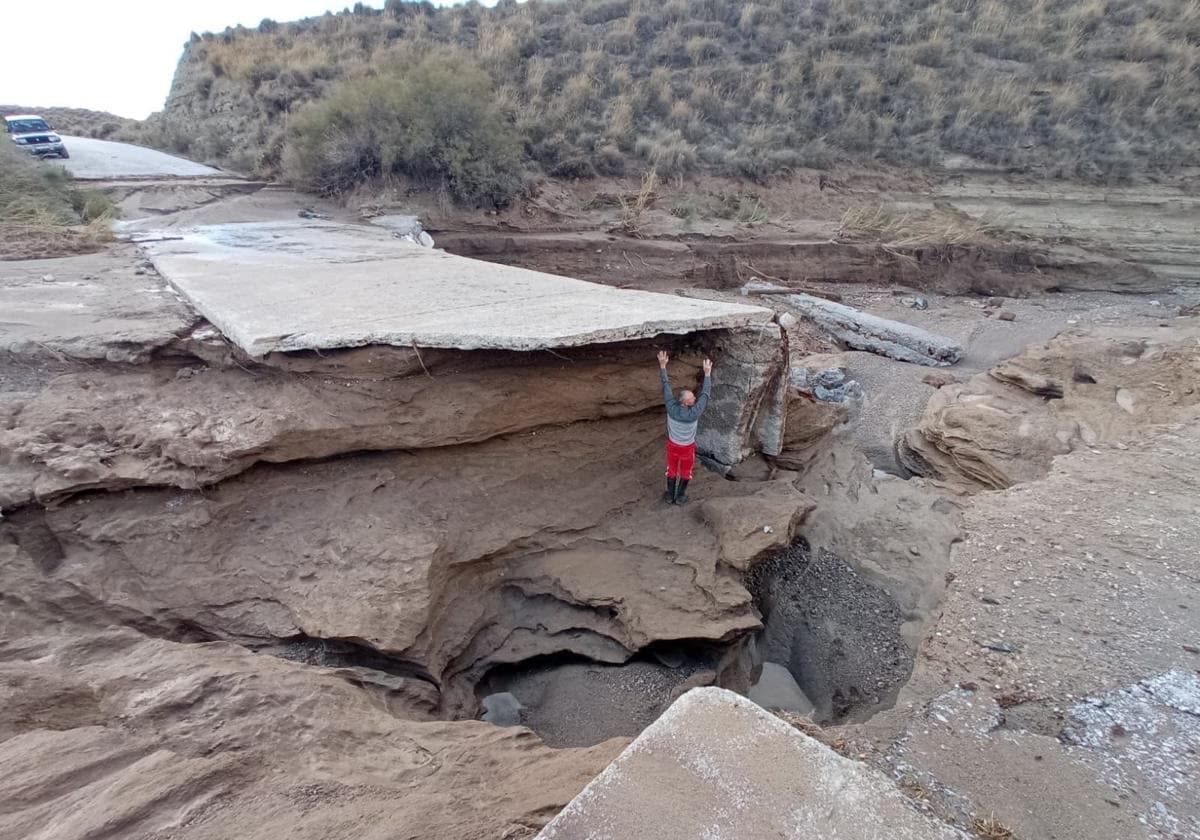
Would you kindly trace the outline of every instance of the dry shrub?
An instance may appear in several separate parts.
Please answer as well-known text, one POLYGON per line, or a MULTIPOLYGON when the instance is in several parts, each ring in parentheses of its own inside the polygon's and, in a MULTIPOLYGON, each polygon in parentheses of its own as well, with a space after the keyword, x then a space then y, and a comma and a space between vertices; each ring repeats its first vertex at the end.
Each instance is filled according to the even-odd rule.
POLYGON ((461 54, 433 53, 414 65, 398 67, 367 80, 344 85, 325 99, 311 105, 294 119, 284 157, 286 172, 294 182, 324 195, 342 194, 374 178, 400 175, 447 191, 458 201, 474 205, 501 205, 507 203, 522 186, 520 146, 515 130, 495 103, 491 78, 461 54))
POLYGON ((697 149, 685 139, 678 130, 659 131, 656 136, 639 138, 635 144, 635 153, 641 158, 649 163, 654 170, 669 178, 680 177, 694 169, 697 161, 697 149))
POLYGON ((56 223, 51 219, 41 221, 33 220, 26 222, 0 222, 0 260, 15 260, 42 259, 90 253, 102 250, 115 240, 110 218, 98 218, 89 223, 78 225, 65 225, 56 223))
POLYGON ((622 232, 631 237, 641 237, 641 223, 644 212, 652 206, 657 199, 658 176, 656 171, 652 169, 643 176, 638 192, 631 198, 624 196, 619 197, 621 212, 621 221, 619 226, 622 232))
POLYGON ((825 745, 844 756, 849 753, 849 745, 845 739, 814 723, 807 716, 799 715, 788 711, 778 710, 773 713, 783 721, 804 734, 825 745))

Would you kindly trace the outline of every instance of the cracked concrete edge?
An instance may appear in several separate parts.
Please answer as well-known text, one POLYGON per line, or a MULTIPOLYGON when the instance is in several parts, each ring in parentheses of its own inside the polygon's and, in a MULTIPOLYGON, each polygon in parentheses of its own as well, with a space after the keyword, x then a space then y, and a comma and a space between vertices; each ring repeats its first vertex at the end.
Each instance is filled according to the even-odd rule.
POLYGON ((138 244, 168 284, 245 352, 256 358, 272 352, 342 349, 377 344, 449 349, 529 351, 602 344, 764 324, 774 319, 774 312, 765 307, 623 289, 414 247, 411 251, 386 238, 365 259, 355 260, 376 234, 330 226, 236 224, 184 231, 184 241, 160 245, 151 240, 138 244), (271 251, 271 237, 301 237, 317 237, 310 255, 271 251))
POLYGON ((635 836, 669 840, 823 836, 854 840, 870 840, 884 836, 898 840, 964 840, 968 836, 958 829, 917 812, 889 778, 876 769, 844 757, 737 694, 724 689, 709 687, 689 690, 635 740, 543 829, 536 840, 607 840, 635 836))

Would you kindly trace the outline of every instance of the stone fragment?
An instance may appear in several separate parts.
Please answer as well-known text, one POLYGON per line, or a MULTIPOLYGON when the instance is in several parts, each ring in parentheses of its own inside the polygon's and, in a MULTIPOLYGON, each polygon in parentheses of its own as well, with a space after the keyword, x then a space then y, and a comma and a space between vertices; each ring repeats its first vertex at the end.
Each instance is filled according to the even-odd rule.
POLYGON ((789 481, 775 481, 746 496, 710 499, 701 503, 701 516, 719 536, 719 559, 736 569, 747 571, 756 559, 775 549, 789 545, 794 540, 800 526, 809 512, 815 508, 815 503, 795 489, 789 481))
POLYGON ((515 726, 521 724, 521 712, 524 707, 516 697, 510 692, 501 692, 485 696, 482 701, 485 711, 482 716, 483 720, 498 726, 515 726))
POLYGON ((1000 641, 987 641, 980 644, 984 648, 996 652, 1008 654, 1019 652, 1019 648, 1011 643, 1000 641))

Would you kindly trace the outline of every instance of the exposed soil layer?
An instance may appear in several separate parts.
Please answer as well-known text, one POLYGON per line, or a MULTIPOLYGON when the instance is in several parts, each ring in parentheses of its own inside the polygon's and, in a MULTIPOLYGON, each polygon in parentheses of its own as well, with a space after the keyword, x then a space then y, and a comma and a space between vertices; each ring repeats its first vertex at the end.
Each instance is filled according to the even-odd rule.
POLYGON ((901 635, 903 617, 894 600, 832 553, 822 550, 813 551, 802 541, 755 567, 748 582, 765 624, 758 643, 763 660, 786 666, 815 707, 814 717, 828 724, 860 719, 892 700, 913 669, 913 653, 901 635))
POLYGON ((684 235, 653 239, 591 232, 575 232, 436 231, 437 245, 457 254, 610 284, 653 289, 680 285, 732 289, 752 278, 766 275, 789 283, 832 282, 894 284, 953 294, 997 294, 1021 297, 1043 291, 1110 290, 1137 292, 1166 291, 1170 286, 1143 266, 1134 265, 1116 256, 1073 247, 1026 244, 962 246, 928 245, 896 247, 826 240, 770 239, 745 235, 724 242, 684 235))

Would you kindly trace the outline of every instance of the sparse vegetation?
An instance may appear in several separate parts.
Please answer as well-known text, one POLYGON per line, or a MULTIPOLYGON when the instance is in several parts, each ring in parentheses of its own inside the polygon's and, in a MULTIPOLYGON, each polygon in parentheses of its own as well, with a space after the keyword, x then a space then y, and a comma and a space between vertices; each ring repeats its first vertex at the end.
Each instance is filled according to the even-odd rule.
POLYGON ((112 205, 102 193, 75 189, 67 172, 61 167, 38 162, 5 143, 0 145, 0 259, 38 258, 98 250, 112 239, 111 227, 112 205))
POLYGON ((708 194, 688 193, 677 199, 670 210, 671 214, 687 222, 702 218, 710 218, 732 220, 742 225, 753 226, 767 222, 772 215, 768 206, 759 196, 722 191, 708 194))
POLYGON ((228 134, 230 124, 212 116, 214 99, 245 111, 246 128, 234 146, 270 169, 279 160, 280 126, 301 104, 392 74, 386 69, 441 48, 473 56, 493 81, 485 102, 507 115, 523 145, 523 155, 547 174, 578 178, 635 167, 669 179, 700 170, 761 181, 800 167, 823 168, 838 160, 929 166, 957 153, 983 164, 1053 176, 1113 182, 1200 164, 1194 128, 1200 118, 1200 7, 1192 0, 763 0, 750 4, 725 0, 504 0, 491 10, 472 3, 449 8, 401 2, 288 24, 232 29, 192 40, 182 73, 194 102, 168 108, 163 130, 184 144, 204 144, 206 131, 228 134), (170 133, 189 107, 199 129, 170 133))

